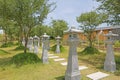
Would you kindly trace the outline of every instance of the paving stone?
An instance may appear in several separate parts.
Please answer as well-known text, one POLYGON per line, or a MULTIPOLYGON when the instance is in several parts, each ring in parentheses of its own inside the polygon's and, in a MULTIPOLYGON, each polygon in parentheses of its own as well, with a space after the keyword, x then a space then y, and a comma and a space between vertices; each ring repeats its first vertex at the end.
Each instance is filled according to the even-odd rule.
POLYGON ((51 56, 48 58, 59 58, 59 56, 51 56))
POLYGON ((55 54, 48 54, 48 56, 53 56, 55 54))
POLYGON ((54 61, 62 61, 66 59, 64 58, 60 58, 58 59, 54 59, 54 61))
POLYGON ((99 80, 105 77, 106 77, 110 75, 102 72, 95 72, 97 73, 93 73, 86 76, 90 78, 93 80, 99 80))
POLYGON ((83 66, 79 66, 79 70, 83 70, 88 68, 89 67, 83 66))
POLYGON ((67 62, 62 62, 61 65, 66 66, 67 64, 67 62))

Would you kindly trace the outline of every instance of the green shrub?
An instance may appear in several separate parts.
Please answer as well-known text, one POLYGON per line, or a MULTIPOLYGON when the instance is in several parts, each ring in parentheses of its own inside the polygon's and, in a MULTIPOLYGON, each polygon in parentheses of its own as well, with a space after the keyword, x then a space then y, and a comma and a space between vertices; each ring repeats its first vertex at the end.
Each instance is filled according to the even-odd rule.
POLYGON ((82 52, 79 53, 84 54, 99 54, 101 52, 97 51, 99 50, 94 47, 91 47, 90 46, 86 47, 82 52))
POLYGON ((25 47, 22 45, 18 46, 14 49, 17 50, 24 50, 25 47))
POLYGON ((120 41, 115 41, 114 47, 115 46, 116 47, 120 47, 120 41))
MULTIPOLYGON (((56 46, 58 45, 55 45, 51 47, 51 51, 55 51, 54 52, 56 51, 56 46)), ((61 44, 60 47, 60 52, 63 52, 65 49, 61 44)))
POLYGON ((11 61, 13 61, 11 62, 17 66, 25 65, 26 64, 30 64, 37 63, 41 61, 37 55, 33 53, 20 53, 12 57, 11 61))
POLYGON ((3 43, 1 46, 1 48, 9 47, 14 46, 14 43, 12 42, 6 42, 8 43, 3 43))

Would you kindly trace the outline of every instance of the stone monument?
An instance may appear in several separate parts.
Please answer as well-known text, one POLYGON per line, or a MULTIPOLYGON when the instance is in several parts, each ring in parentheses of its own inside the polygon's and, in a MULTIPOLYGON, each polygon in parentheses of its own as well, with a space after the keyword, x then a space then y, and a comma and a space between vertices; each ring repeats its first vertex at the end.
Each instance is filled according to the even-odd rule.
POLYGON ((116 70, 116 65, 114 57, 113 44, 114 42, 113 37, 115 36, 119 36, 117 34, 113 34, 112 31, 109 31, 109 33, 105 35, 107 38, 107 40, 105 42, 107 46, 107 51, 105 60, 104 65, 104 70, 111 72, 115 72, 116 70))
POLYGON ((56 39, 57 42, 56 47, 56 53, 60 53, 60 41, 61 37, 59 36, 57 36, 56 39))
POLYGON ((79 42, 78 34, 77 34, 79 31, 80 30, 76 30, 75 27, 70 27, 72 28, 66 31, 65 32, 69 34, 68 42, 69 46, 69 51, 68 62, 67 69, 65 75, 65 80, 80 80, 80 74, 78 62, 77 50, 77 46, 79 42))
POLYGON ((39 50, 38 52, 39 46, 39 37, 36 36, 36 34, 33 38, 34 51, 34 53, 38 54, 39 50))
POLYGON ((28 47, 30 52, 33 52, 33 48, 32 50, 33 44, 33 38, 31 36, 28 40, 28 47))
POLYGON ((48 35, 47 36, 45 32, 43 36, 42 35, 43 40, 43 44, 42 53, 42 58, 41 58, 43 63, 45 64, 48 63, 48 40, 49 36, 48 35))

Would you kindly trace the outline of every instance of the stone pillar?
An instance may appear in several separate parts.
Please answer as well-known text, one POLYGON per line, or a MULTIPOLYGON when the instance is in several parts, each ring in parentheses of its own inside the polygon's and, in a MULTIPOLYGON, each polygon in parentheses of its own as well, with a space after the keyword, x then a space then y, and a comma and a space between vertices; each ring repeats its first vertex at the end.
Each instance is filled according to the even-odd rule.
POLYGON ((114 42, 112 38, 112 37, 117 36, 119 35, 115 34, 114 34, 110 31, 109 33, 105 35, 107 38, 106 42, 107 46, 107 51, 105 60, 104 65, 104 70, 111 72, 115 72, 116 70, 116 65, 114 57, 114 53, 113 46, 114 42))
POLYGON ((38 54, 39 50, 38 52, 39 46, 39 37, 36 36, 36 34, 33 38, 34 51, 34 53, 38 54))
POLYGON ((68 63, 66 72, 65 76, 65 80, 80 80, 80 74, 78 62, 77 50, 77 46, 79 42, 78 36, 76 32, 76 31, 73 30, 72 32, 72 29, 68 31, 70 34, 68 39, 69 49, 68 63))
POLYGON ((46 63, 44 64, 48 63, 48 38, 49 36, 45 34, 47 33, 44 33, 43 38, 43 43, 42 54, 42 58, 41 58, 43 63, 46 63))
POLYGON ((60 53, 60 41, 61 37, 57 36, 56 39, 57 42, 56 47, 56 53, 60 53))
POLYGON ((33 48, 32 50, 33 44, 33 38, 31 36, 28 40, 28 47, 30 52, 33 52, 33 48))

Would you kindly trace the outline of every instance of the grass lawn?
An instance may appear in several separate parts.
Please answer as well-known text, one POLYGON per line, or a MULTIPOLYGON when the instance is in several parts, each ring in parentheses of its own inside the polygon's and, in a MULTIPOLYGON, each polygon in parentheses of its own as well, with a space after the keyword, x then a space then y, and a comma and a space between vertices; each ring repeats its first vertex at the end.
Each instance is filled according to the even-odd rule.
MULTIPOLYGON (((64 74, 65 76, 66 67, 61 65, 60 62, 54 62, 53 59, 49 59, 49 64, 44 64, 40 63, 34 64, 30 64, 19 67, 17 67, 13 64, 10 63, 10 60, 12 56, 18 53, 22 52, 24 51, 14 51, 15 47, 10 47, 8 48, 1 48, 1 52, 3 50, 8 53, 6 54, 0 54, 0 80, 63 80, 64 74)), ((104 53, 93 55, 81 55, 79 52, 83 49, 79 49, 78 47, 78 52, 79 58, 78 56, 79 61, 79 65, 83 65, 88 67, 88 69, 80 71, 82 78, 81 80, 91 80, 85 76, 87 75, 94 72, 100 71, 110 74, 110 76, 102 79, 103 80, 120 80, 120 76, 115 75, 115 73, 110 73, 103 70, 103 66, 105 55, 104 53)), ((66 62, 67 61, 68 53, 68 48, 66 45, 65 48, 66 50, 60 54, 56 54, 53 52, 49 52, 52 53, 61 57, 62 58, 66 58, 66 62)), ((115 55, 117 62, 117 70, 119 70, 120 72, 120 61, 119 63, 120 54, 118 53, 116 53, 116 57, 115 55)), ((41 54, 37 55, 41 58, 41 54)))

